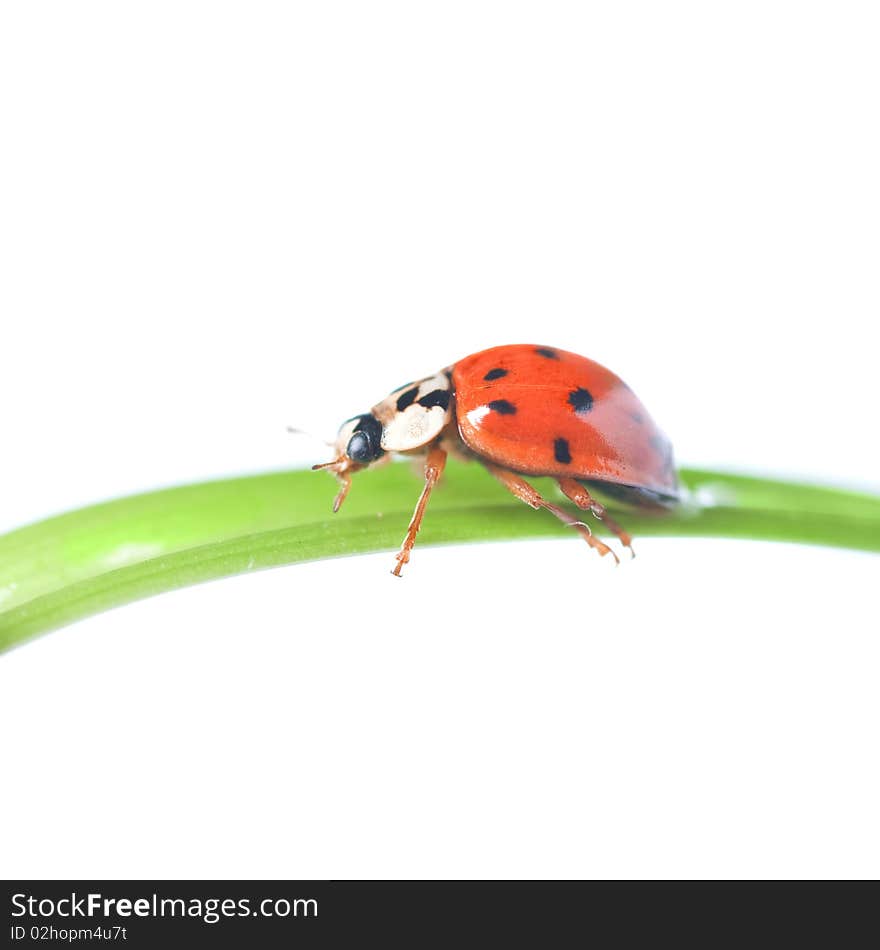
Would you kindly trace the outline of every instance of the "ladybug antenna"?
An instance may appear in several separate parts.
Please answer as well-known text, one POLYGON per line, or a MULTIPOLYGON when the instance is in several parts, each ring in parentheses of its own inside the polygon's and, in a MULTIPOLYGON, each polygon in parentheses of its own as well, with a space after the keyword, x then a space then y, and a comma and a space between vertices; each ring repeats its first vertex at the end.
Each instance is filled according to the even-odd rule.
MULTIPOLYGON (((328 462, 318 463, 311 467, 313 471, 327 469, 333 471, 340 485, 339 490, 334 500, 332 508, 334 513, 339 511, 351 487, 351 463, 346 458, 338 458, 328 462)), ((356 470, 360 467, 356 465, 352 467, 356 470)))
POLYGON ((334 447, 334 443, 323 439, 306 430, 291 426, 287 426, 287 432, 291 434, 305 436, 319 442, 329 447, 334 447))

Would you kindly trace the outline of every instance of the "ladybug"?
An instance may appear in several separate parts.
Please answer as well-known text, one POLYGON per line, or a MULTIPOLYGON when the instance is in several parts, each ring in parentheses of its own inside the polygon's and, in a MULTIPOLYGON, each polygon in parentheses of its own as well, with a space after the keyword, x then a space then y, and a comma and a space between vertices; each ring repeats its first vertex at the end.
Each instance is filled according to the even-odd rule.
POLYGON ((312 468, 332 470, 341 484, 332 509, 338 512, 349 490, 352 474, 386 458, 391 453, 425 456, 424 485, 392 573, 398 576, 409 559, 432 489, 441 476, 448 453, 479 461, 516 497, 535 509, 544 508, 577 531, 599 554, 617 556, 576 517, 542 497, 522 476, 552 476, 566 497, 582 510, 592 512, 632 553, 631 536, 608 516, 605 507, 591 496, 590 487, 631 504, 655 508, 667 508, 678 502, 678 485, 671 445, 629 387, 612 372, 588 358, 552 347, 523 344, 498 346, 470 355, 432 376, 400 386, 367 413, 350 418, 340 426, 335 445, 337 458, 312 468))

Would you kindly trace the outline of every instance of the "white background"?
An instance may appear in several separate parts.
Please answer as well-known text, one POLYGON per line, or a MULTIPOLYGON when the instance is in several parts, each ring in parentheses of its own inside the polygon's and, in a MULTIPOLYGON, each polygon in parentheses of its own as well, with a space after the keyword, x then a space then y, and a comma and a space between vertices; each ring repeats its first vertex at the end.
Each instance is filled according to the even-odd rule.
MULTIPOLYGON (((872 3, 470 3, 6 4, 0 17, 0 164, 2 529, 109 497, 192 480, 301 465, 324 457, 319 446, 285 434, 289 422, 326 434, 393 388, 487 345, 531 341, 583 352, 623 374, 672 437, 681 462, 880 489, 876 432, 880 189, 878 15, 872 3)), ((297 566, 178 592, 82 621, 0 658, 2 876, 200 877, 873 876, 880 874, 877 557, 846 552, 726 541, 648 540, 617 572, 573 540, 417 551, 402 582, 389 577, 390 554, 297 566)))

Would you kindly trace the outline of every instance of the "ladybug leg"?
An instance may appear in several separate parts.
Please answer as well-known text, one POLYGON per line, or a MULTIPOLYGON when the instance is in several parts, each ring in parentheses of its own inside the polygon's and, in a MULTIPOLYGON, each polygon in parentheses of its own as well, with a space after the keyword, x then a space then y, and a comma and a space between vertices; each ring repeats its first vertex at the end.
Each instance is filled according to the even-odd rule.
POLYGON ((340 487, 333 503, 332 509, 333 513, 337 513, 341 507, 350 489, 352 481, 350 473, 345 471, 337 473, 337 478, 340 487))
POLYGON ((425 484, 415 509, 405 538, 400 551, 396 557, 397 563, 392 572, 396 576, 400 576, 402 567, 409 561, 411 551, 416 539, 431 491, 439 479, 444 469, 447 455, 446 451, 440 447, 436 445, 429 450, 425 463, 425 484))
POLYGON ((557 479, 557 483, 565 495, 581 509, 590 511, 607 526, 609 530, 619 538, 622 544, 630 550, 631 556, 635 558, 635 553, 632 547, 632 538, 625 530, 608 515, 604 506, 594 500, 586 488, 574 479, 562 477, 557 479))
POLYGON ((612 549, 599 539, 593 536, 589 527, 561 508, 545 500, 538 491, 522 478, 509 470, 484 462, 487 469, 516 497, 534 509, 544 508, 549 511, 565 524, 575 528, 588 544, 599 552, 603 556, 610 553, 618 564, 619 559, 612 549))

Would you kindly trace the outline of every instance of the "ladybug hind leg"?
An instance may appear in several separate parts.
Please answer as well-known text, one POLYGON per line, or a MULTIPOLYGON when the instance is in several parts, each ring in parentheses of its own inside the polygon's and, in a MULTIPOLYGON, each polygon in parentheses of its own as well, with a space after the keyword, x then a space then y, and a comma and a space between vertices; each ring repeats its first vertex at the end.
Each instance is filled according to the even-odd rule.
POLYGON ((402 568, 409 560, 432 489, 439 479, 444 469, 447 455, 446 451, 437 444, 428 451, 425 463, 425 483, 411 520, 403 543, 399 552, 396 557, 397 562, 391 573, 400 577, 402 568))
POLYGON ((632 538, 626 531, 609 516, 604 506, 593 499, 590 493, 583 485, 572 478, 557 478, 557 483, 562 491, 579 509, 591 511, 598 519, 602 521, 611 532, 618 537, 623 545, 629 549, 631 556, 635 558, 635 553, 632 547, 632 538))
POLYGON ((566 525, 575 528, 588 544, 602 556, 610 553, 615 561, 619 564, 619 559, 612 549, 592 534, 590 528, 560 507, 545 500, 537 490, 521 477, 513 472, 490 463, 484 463, 487 469, 516 497, 534 509, 546 509, 566 525))

